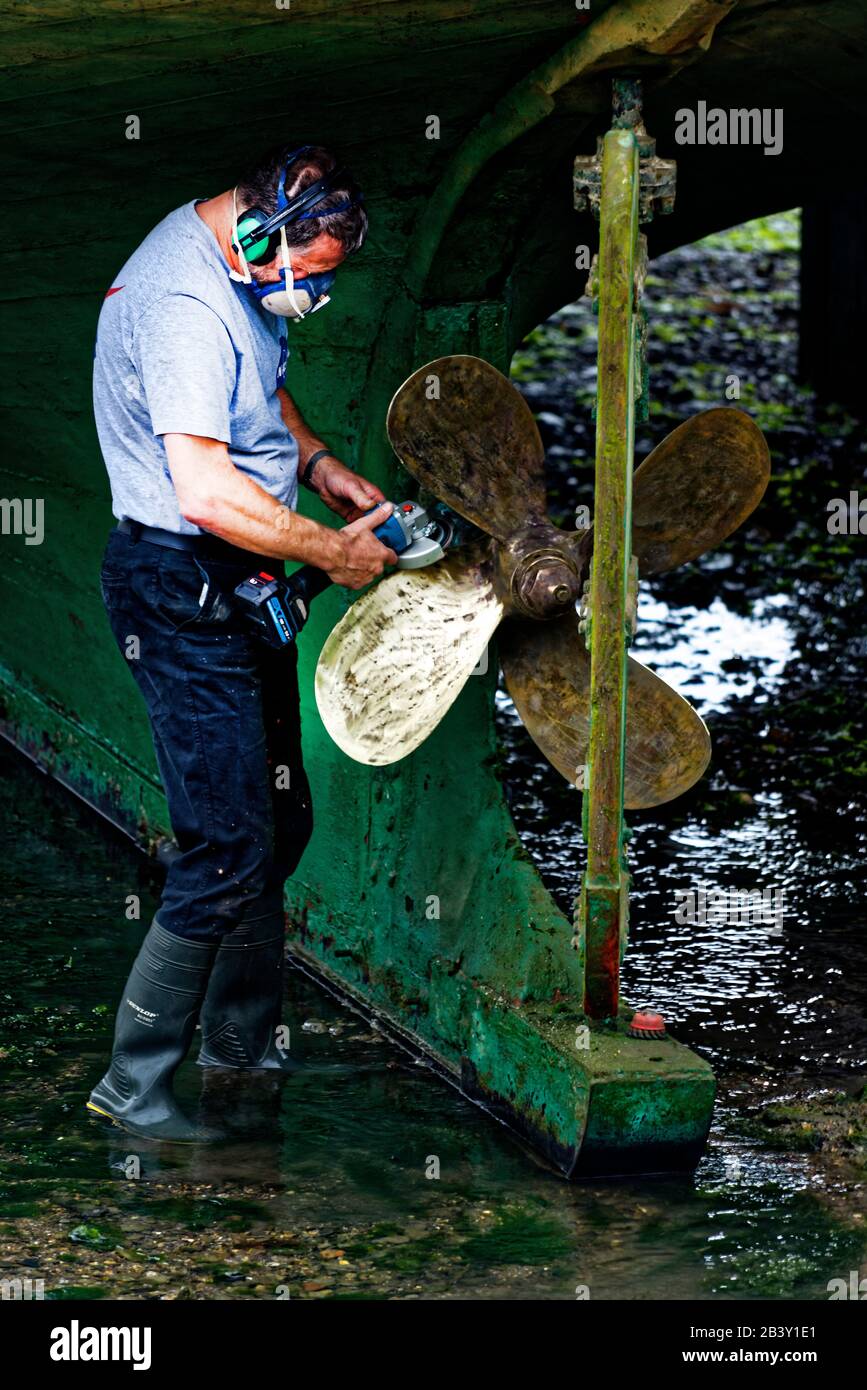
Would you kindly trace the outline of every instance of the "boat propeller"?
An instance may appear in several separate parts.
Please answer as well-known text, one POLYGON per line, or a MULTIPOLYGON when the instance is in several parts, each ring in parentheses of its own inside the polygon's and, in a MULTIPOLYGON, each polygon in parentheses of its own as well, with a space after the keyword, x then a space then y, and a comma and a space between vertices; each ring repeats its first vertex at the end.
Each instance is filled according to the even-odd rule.
MULTIPOLYGON (((438 725, 479 663, 496 628, 506 619, 498 643, 507 689, 528 732, 548 761, 572 783, 582 787, 590 724, 590 656, 576 618, 592 557, 592 531, 568 532, 547 520, 543 447, 533 415, 519 391, 489 363, 471 356, 454 354, 421 366, 398 390, 388 411, 387 430, 393 449, 409 473, 440 502, 478 529, 430 567, 390 574, 355 602, 331 633, 320 654, 315 683, 317 705, 328 733, 349 757, 369 765, 388 765, 410 754, 438 725)), ((763 435, 749 416, 734 408, 716 408, 689 419, 666 437, 633 474, 633 552, 640 576, 653 575, 691 561, 723 541, 750 515, 763 495, 769 478, 769 452, 763 435)), ((701 777, 710 757, 710 735, 696 711, 659 676, 629 657, 624 801, 627 807, 649 807, 675 798, 701 777)))

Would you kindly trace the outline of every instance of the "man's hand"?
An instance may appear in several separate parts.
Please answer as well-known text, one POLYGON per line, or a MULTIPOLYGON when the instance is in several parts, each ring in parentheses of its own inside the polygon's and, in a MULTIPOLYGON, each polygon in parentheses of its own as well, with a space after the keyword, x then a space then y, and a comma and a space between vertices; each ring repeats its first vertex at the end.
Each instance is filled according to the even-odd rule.
POLYGON ((386 565, 396 563, 397 557, 395 552, 380 542, 372 533, 374 528, 382 524, 391 513, 393 504, 386 502, 369 516, 363 516, 349 524, 336 534, 344 546, 343 560, 338 566, 327 570, 330 580, 351 589, 360 589, 382 574, 386 565))
MULTIPOLYGON (((323 502, 333 511, 352 523, 376 504, 384 501, 384 495, 379 488, 348 468, 334 457, 328 456, 320 459, 314 466, 311 483, 323 502)), ((385 513, 376 524, 385 519, 385 513)))

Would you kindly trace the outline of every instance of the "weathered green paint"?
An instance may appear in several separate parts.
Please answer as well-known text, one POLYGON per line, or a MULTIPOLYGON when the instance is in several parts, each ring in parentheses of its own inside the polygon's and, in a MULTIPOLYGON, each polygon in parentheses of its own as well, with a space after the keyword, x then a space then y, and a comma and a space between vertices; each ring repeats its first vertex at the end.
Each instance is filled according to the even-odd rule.
MULTIPOLYGON (((859 107, 865 16, 852 0, 827 0, 818 31, 794 0, 763 6, 726 0, 595 0, 589 17, 558 0, 397 0, 363 4, 308 0, 283 12, 244 0, 48 1, 0 20, 8 55, 1 120, 16 240, 40 253, 26 256, 7 240, 0 253, 9 272, 0 299, 6 429, 1 495, 45 497, 47 539, 42 549, 3 536, 0 638, 5 728, 48 768, 153 847, 167 831, 143 710, 108 633, 97 590, 98 556, 110 522, 107 491, 89 410, 91 344, 102 293, 125 256, 160 216, 185 199, 229 187, 246 153, 280 135, 332 142, 359 174, 373 219, 370 245, 341 274, 334 305, 294 334, 289 383, 303 410, 333 445, 392 492, 407 490, 384 438, 385 409, 393 391, 418 364, 454 350, 479 354, 505 370, 522 333, 583 289, 573 248, 595 240, 592 220, 571 211, 570 162, 607 123, 612 72, 641 69, 647 123, 667 153, 673 149, 674 112, 710 92, 721 107, 778 105, 786 110, 786 150, 778 159, 724 149, 677 148, 681 192, 675 212, 654 230, 654 253, 711 229, 800 201, 805 164, 822 164, 829 181, 846 173, 848 150, 829 135, 859 107), (141 117, 141 140, 125 139, 126 115, 141 117), (424 137, 429 112, 442 121, 439 141, 424 137), (769 70, 766 54, 785 51, 786 63, 769 70)), ((593 1027, 581 1048, 582 957, 518 841, 500 790, 491 717, 493 677, 475 678, 430 741, 400 767, 374 771, 346 762, 322 733, 311 694, 317 650, 350 596, 336 591, 321 598, 301 644, 305 741, 317 808, 317 831, 289 895, 297 957, 381 1016, 472 1093, 522 1127, 568 1172, 685 1165, 697 1158, 708 1122, 713 1084, 708 1066, 671 1041, 659 1046, 625 1038, 624 1019, 593 1027), (440 897, 440 917, 426 915, 432 894, 440 897)))
POLYGON ((108 743, 101 730, 81 720, 78 715, 51 702, 20 672, 0 663, 0 731, 13 741, 39 768, 89 803, 94 809, 133 836, 149 854, 156 854, 169 836, 164 798, 154 767, 130 757, 126 748, 108 743))
POLYGON ((614 1018, 618 1009, 621 942, 621 906, 626 892, 622 856, 626 710, 626 637, 631 555, 631 487, 633 462, 636 342, 633 290, 638 228, 639 156, 632 130, 611 129, 603 141, 598 277, 599 289, 599 326, 594 524, 595 538, 590 592, 591 630, 591 698, 589 759, 586 786, 587 871, 583 879, 580 920, 586 938, 584 1006, 591 1018, 614 1018))

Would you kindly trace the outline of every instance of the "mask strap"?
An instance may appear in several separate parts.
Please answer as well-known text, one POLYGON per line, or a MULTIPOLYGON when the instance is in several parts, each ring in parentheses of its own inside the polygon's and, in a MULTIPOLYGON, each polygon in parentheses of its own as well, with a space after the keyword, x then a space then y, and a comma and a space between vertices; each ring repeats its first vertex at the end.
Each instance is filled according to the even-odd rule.
POLYGON ((281 240, 281 246, 286 294, 297 318, 301 320, 306 314, 299 305, 294 292, 294 278, 288 244, 284 225, 280 230, 281 240))
POLYGON ((237 186, 233 190, 233 239, 235 248, 243 269, 242 275, 230 270, 230 278, 249 284, 252 282, 252 277, 246 257, 240 243, 238 228, 237 197, 236 199, 237 186))

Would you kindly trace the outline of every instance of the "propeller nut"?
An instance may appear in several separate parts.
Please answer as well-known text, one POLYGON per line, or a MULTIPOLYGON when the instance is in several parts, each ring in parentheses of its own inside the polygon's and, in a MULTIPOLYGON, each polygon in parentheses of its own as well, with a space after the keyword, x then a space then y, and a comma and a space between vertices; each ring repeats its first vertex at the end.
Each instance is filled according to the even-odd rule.
POLYGON ((580 597, 580 579, 578 573, 563 554, 548 552, 532 554, 523 559, 513 573, 510 587, 513 603, 520 612, 532 618, 546 620, 561 616, 580 597))

